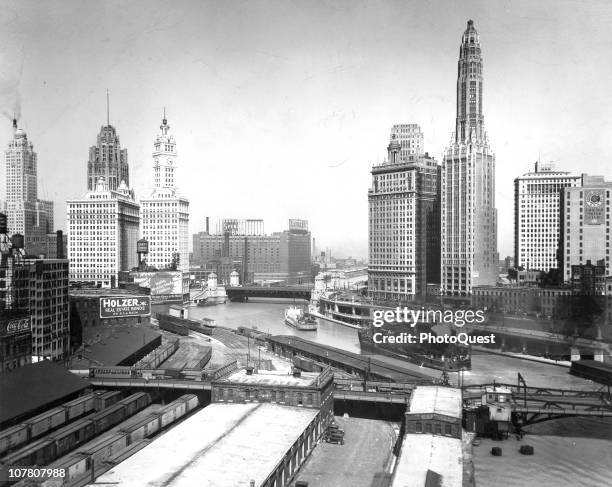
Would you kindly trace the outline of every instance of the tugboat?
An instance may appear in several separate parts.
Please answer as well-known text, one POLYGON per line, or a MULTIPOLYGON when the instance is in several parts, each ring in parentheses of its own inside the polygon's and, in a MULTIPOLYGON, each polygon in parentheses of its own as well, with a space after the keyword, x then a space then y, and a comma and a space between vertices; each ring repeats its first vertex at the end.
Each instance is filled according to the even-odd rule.
POLYGON ((294 327, 301 331, 316 331, 318 326, 316 319, 312 315, 305 313, 303 309, 296 306, 290 306, 285 312, 285 323, 290 326, 294 327))

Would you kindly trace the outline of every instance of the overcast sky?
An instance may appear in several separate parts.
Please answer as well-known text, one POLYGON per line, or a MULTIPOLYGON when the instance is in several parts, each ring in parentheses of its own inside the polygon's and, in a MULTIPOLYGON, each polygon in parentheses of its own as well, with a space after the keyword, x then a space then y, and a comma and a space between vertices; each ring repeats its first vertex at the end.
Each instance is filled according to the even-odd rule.
MULTIPOLYGON (((15 109, 39 157, 39 195, 55 202, 56 227, 65 229, 65 200, 85 195, 88 151, 106 118, 106 88, 111 92, 111 120, 128 152, 131 182, 139 198, 147 194, 152 183, 152 142, 161 122, 163 106, 177 142, 180 189, 191 201, 190 233, 203 230, 205 217, 265 218, 266 232, 286 229, 288 218, 307 218, 320 247, 331 247, 336 255, 367 256, 367 191, 371 181, 370 166, 385 158, 390 128, 395 123, 419 123, 425 133, 425 149, 439 159, 454 127, 457 65, 460 39, 470 17, 480 35, 484 60, 484 121, 497 159, 496 195, 499 212, 499 255, 513 254, 513 178, 529 170, 538 156, 565 169, 612 177, 612 3, 606 1, 336 1, 95 1, 0 1, 0 109, 10 115, 15 109)), ((0 125, 0 146, 6 147, 13 134, 8 116, 0 125)))

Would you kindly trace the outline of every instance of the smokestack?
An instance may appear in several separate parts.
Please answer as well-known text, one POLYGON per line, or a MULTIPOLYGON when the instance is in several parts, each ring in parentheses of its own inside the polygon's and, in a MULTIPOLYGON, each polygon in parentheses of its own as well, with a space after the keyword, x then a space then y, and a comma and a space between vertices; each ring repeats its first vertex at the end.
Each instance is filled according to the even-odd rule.
POLYGON ((57 230, 56 233, 56 251, 57 259, 64 259, 63 242, 63 234, 62 230, 57 230))
POLYGON ((209 234, 209 218, 207 215, 206 220, 206 234, 209 234))

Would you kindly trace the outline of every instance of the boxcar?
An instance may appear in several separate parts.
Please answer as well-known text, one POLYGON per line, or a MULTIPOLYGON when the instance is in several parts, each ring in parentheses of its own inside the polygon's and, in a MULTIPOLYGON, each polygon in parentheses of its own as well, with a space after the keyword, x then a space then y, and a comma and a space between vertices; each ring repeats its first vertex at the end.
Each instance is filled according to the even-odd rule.
POLYGON ((4 430, 0 434, 0 456, 6 452, 19 446, 27 442, 28 440, 28 429, 26 424, 20 424, 4 430))
POLYGON ((160 314, 158 320, 160 329, 168 331, 183 336, 189 335, 189 330, 187 327, 173 319, 175 317, 169 316, 171 315, 160 314))
POLYGON ((49 463, 53 460, 55 452, 55 442, 51 439, 47 438, 43 438, 32 443, 4 457, 2 461, 5 465, 24 466, 45 465, 49 463))
POLYGON ((151 436, 159 431, 161 423, 159 414, 155 413, 144 418, 135 424, 123 430, 128 435, 128 445, 129 445, 137 441, 151 436))
POLYGON ((25 422, 29 429, 30 439, 36 438, 49 431, 65 423, 66 423, 66 411, 63 407, 59 406, 43 413, 25 422))
POLYGON ((110 435, 105 435, 88 445, 86 449, 80 449, 79 452, 89 456, 90 460, 95 466, 106 460, 111 456, 123 450, 127 447, 127 434, 123 433, 114 433, 110 435))
POLYGON ((111 406, 116 403, 122 399, 123 395, 120 391, 110 391, 100 394, 96 394, 96 397, 94 399, 94 404, 96 411, 100 411, 111 406))
POLYGON ((90 440, 95 434, 95 429, 94 424, 90 418, 84 418, 63 428, 51 436, 55 440, 56 446, 56 457, 59 457, 65 454, 74 448, 90 440))
POLYGON ((106 430, 109 428, 125 419, 125 406, 122 404, 117 404, 94 414, 91 419, 95 426, 96 435, 106 430))
POLYGON ((67 410, 67 420, 70 421, 94 410, 94 400, 95 396, 93 392, 68 402, 61 405, 67 410))
POLYGON ((189 412, 195 409, 199 406, 199 400, 196 394, 187 394, 180 397, 181 401, 182 399, 186 406, 186 411, 189 412))
MULTIPOLYGON (((45 467, 49 469, 64 468, 66 472, 62 485, 70 485, 76 480, 85 476, 90 468, 90 464, 89 455, 86 455, 76 452, 63 457, 45 467)), ((59 479, 55 478, 46 480, 41 483, 41 487, 57 487, 59 479)))

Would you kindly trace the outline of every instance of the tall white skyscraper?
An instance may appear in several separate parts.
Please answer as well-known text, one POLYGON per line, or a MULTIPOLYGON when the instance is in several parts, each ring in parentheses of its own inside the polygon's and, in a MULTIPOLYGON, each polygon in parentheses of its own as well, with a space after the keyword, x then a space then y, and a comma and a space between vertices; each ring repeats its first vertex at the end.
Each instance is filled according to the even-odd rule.
POLYGON ((478 33, 470 19, 462 37, 458 67, 456 128, 449 147, 445 151, 442 166, 442 218, 441 293, 448 296, 469 296, 474 286, 496 284, 498 272, 497 231, 497 214, 495 206, 495 158, 484 129, 482 57, 478 33))
POLYGON ((25 248, 28 253, 38 254, 45 245, 47 233, 53 231, 53 202, 38 199, 37 178, 37 155, 33 148, 33 144, 28 140, 27 135, 22 129, 17 128, 17 121, 13 120, 14 135, 5 152, 6 195, 5 206, 9 234, 18 233, 24 235, 25 248))
POLYGON ((176 185, 176 163, 177 155, 175 138, 169 132, 170 127, 164 114, 160 130, 154 141, 153 166, 154 188, 149 198, 141 199, 140 204, 142 231, 142 237, 149 242, 149 253, 147 257, 147 264, 161 270, 171 268, 178 257, 177 269, 185 272, 189 271, 189 254, 188 250, 189 228, 189 201, 179 195, 176 185))
POLYGON ((83 199, 67 201, 68 243, 68 256, 70 263, 70 281, 92 282, 103 287, 114 287, 118 284, 119 272, 133 270, 138 264, 136 247, 139 236, 139 206, 134 200, 132 192, 123 181, 116 190, 110 190, 104 178, 100 177, 93 191, 89 191, 83 199))
POLYGON ((537 162, 533 171, 525 174, 515 179, 515 230, 514 244, 515 266, 533 270, 539 270, 547 272, 558 267, 558 252, 560 241, 560 222, 562 210, 560 206, 561 196, 564 188, 581 186, 581 176, 562 171, 556 170, 551 163, 545 164, 537 162))

